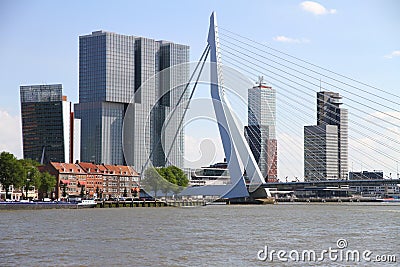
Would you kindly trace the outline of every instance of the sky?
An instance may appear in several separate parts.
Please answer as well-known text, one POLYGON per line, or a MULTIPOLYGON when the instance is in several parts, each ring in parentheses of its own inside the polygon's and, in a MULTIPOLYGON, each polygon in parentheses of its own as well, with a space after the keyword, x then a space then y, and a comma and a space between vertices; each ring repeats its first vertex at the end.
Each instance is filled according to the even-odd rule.
MULTIPOLYGON (((22 157, 22 142, 19 95, 19 85, 63 83, 64 93, 72 103, 78 101, 78 37, 100 29, 130 35, 143 36, 159 40, 167 40, 190 45, 190 57, 192 61, 198 60, 206 44, 209 20, 212 11, 217 11, 219 26, 293 55, 393 93, 400 95, 400 33, 400 2, 395 0, 331 1, 206 1, 180 1, 176 0, 166 1, 82 1, 0 0, 0 88, 1 92, 0 105, 0 151, 5 150, 14 153, 18 158, 22 157)), ((195 153, 201 138, 192 134, 189 126, 186 139, 191 141, 189 148, 195 153)), ((219 149, 215 160, 220 160, 223 155, 219 149)), ((219 139, 217 134, 209 138, 219 139)))

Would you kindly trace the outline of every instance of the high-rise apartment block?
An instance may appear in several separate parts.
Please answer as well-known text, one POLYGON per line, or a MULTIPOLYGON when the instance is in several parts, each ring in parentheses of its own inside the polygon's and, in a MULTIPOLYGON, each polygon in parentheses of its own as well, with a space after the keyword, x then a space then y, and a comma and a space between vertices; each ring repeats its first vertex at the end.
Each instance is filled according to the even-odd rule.
POLYGON ((252 88, 248 89, 248 126, 245 127, 245 135, 250 148, 264 178, 273 183, 277 178, 277 151, 276 128, 276 92, 274 88, 266 86, 263 82, 261 77, 258 84, 252 88))
MULTIPOLYGON (((173 87, 188 82, 189 70, 187 66, 167 71, 171 67, 189 61, 189 46, 163 41, 102 31, 96 31, 89 35, 79 36, 79 102, 76 106, 77 117, 82 120, 82 134, 81 145, 82 161, 109 164, 132 165, 140 172, 150 154, 153 165, 160 166, 171 164, 183 167, 183 155, 184 151, 183 130, 180 131, 172 148, 167 161, 162 142, 168 142, 172 135, 162 130, 165 119, 175 106, 183 90, 183 86, 173 87), (161 74, 155 78, 151 78, 161 70, 161 74)), ((179 107, 175 115, 183 114, 183 109, 179 107)))
POLYGON ((20 86, 21 113, 22 119, 23 145, 23 150, 24 158, 32 159, 43 163, 47 163, 51 161, 66 162, 72 162, 80 159, 80 120, 74 118, 71 102, 67 102, 67 97, 62 95, 62 84, 53 84, 51 85, 36 85, 20 86))
POLYGON ((342 98, 338 93, 322 91, 317 93, 317 121, 318 125, 336 125, 338 129, 338 168, 339 172, 338 177, 340 179, 348 179, 348 110, 340 107, 342 98))
POLYGON ((338 179, 338 130, 336 125, 316 125, 312 126, 304 126, 304 156, 305 180, 337 179, 338 179))
POLYGON ((342 98, 338 93, 323 91, 317 93, 317 126, 304 126, 304 170, 305 180, 347 179, 348 179, 348 110, 340 107, 342 98))

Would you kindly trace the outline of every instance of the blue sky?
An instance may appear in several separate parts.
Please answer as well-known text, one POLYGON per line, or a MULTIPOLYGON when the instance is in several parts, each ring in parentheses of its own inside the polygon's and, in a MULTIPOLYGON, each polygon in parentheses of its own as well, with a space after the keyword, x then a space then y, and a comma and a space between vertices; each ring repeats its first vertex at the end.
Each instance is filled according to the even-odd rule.
POLYGON ((1 38, 0 61, 0 150, 8 150, 20 157, 22 156, 20 125, 19 86, 23 84, 62 83, 65 95, 75 103, 78 98, 78 36, 100 29, 131 35, 143 36, 156 39, 163 39, 191 45, 191 60, 198 60, 206 43, 209 16, 212 11, 217 11, 220 26, 299 57, 391 92, 400 94, 400 51, 400 17, 400 2, 395 0, 331 1, 317 1, 325 9, 303 6, 301 1, 153 1, 48 1, 0 0, 0 34, 1 38))

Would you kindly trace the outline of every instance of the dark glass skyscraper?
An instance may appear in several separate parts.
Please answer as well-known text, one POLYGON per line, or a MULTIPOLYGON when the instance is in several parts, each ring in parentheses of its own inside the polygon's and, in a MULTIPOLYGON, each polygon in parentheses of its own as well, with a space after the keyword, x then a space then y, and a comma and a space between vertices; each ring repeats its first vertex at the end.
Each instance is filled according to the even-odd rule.
POLYGON ((342 97, 337 93, 325 91, 317 92, 317 125, 336 125, 338 133, 338 151, 337 149, 338 157, 338 175, 339 179, 348 179, 348 110, 340 107, 342 104, 342 97))
POLYGON ((62 84, 54 84, 52 85, 32 85, 20 87, 21 112, 23 137, 23 151, 24 157, 45 163, 52 161, 63 162, 70 162, 79 159, 79 149, 74 141, 74 137, 79 138, 80 124, 79 120, 74 119, 71 103, 67 101, 66 97, 62 95, 62 84))
MULTIPOLYGON (((179 71, 166 72, 163 79, 151 79, 157 72, 180 63, 189 62, 189 46, 182 45, 140 37, 130 36, 104 31, 98 31, 84 36, 80 36, 79 43, 79 102, 76 106, 77 116, 82 119, 82 160, 96 163, 115 164, 126 164, 134 166, 139 172, 152 149, 157 148, 152 155, 153 165, 160 166, 167 164, 164 152, 157 143, 161 136, 161 128, 170 111, 168 107, 175 105, 177 98, 168 94, 164 97, 162 102, 157 101, 169 88, 170 82, 180 77, 186 82, 188 78, 188 68, 179 71), (129 129, 123 132, 124 118, 129 121, 129 129)), ((183 161, 183 133, 178 136, 175 146, 180 148, 172 151, 169 157, 175 165, 183 161)))
POLYGON ((313 180, 340 179, 348 179, 348 113, 346 109, 340 107, 342 98, 338 93, 323 91, 317 93, 317 125, 304 127, 304 175, 306 181, 313 180))

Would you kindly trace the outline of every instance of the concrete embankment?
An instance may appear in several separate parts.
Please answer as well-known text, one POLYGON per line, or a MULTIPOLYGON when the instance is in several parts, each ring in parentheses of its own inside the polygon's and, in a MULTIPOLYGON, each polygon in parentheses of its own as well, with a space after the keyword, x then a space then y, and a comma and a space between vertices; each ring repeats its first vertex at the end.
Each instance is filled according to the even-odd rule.
POLYGON ((48 209, 76 209, 78 205, 71 203, 49 202, 3 202, 1 203, 0 204, 0 210, 29 210, 48 209))

